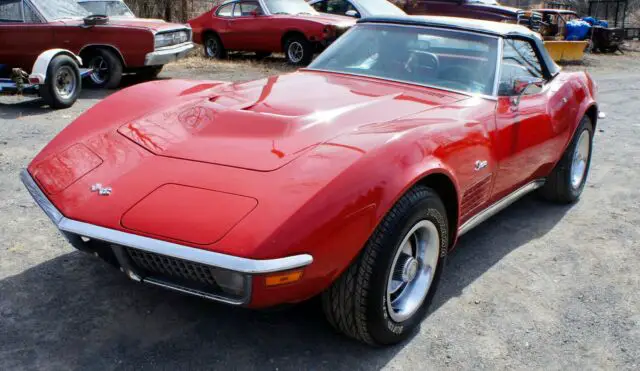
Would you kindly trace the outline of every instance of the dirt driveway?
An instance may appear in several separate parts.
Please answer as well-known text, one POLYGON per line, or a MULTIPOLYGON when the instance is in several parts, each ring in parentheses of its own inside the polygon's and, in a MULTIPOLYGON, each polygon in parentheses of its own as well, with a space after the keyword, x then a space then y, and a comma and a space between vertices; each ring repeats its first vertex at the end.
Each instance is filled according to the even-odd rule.
MULTIPOLYGON (((637 53, 621 57, 590 57, 587 65, 599 83, 602 108, 609 116, 598 128, 591 176, 581 202, 571 207, 552 206, 529 196, 464 237, 450 259, 432 311, 413 340, 388 349, 371 349, 332 333, 315 302, 278 312, 255 312, 228 307, 137 284, 98 260, 73 250, 55 230, 18 181, 19 170, 69 122, 104 97, 106 93, 87 91, 72 109, 54 112, 39 106, 39 102, 0 97, 0 370, 45 369, 164 369, 173 370, 198 368, 266 370, 305 369, 317 370, 432 369, 621 369, 636 370, 640 368, 640 175, 640 104, 640 64, 637 53)), ((281 62, 251 63, 243 62, 204 64, 197 59, 169 67, 161 76, 234 80, 260 77, 284 69, 281 62)))

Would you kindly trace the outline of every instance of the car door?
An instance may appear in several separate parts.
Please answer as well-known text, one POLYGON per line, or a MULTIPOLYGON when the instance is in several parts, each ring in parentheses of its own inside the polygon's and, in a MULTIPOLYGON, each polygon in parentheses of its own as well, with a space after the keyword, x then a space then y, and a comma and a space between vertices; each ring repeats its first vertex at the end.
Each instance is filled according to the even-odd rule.
POLYGON ((0 0, 0 63, 1 63, 13 68, 21 68, 26 71, 30 72, 36 59, 40 53, 52 47, 53 41, 53 31, 51 25, 44 22, 44 20, 28 1, 20 0, 0 0))
POLYGON ((229 30, 232 36, 234 45, 238 45, 238 49, 252 51, 271 51, 269 38, 274 36, 268 30, 269 17, 266 15, 258 1, 241 1, 235 4, 233 11, 233 16, 227 21, 229 30))
POLYGON ((562 82, 548 75, 536 50, 536 46, 528 40, 520 39, 503 39, 503 54, 500 70, 500 86, 496 112, 496 157, 499 163, 499 167, 492 198, 497 200, 530 181, 546 175, 558 158, 558 150, 568 131, 568 121, 559 117, 559 113, 568 107, 570 93, 562 82), (524 79, 542 79, 544 86, 531 86, 521 95, 517 96, 513 89, 515 78, 524 79), (557 99, 561 95, 568 95, 563 99, 557 99))
POLYGON ((224 5, 217 9, 217 11, 212 14, 214 29, 218 34, 225 48, 229 50, 237 50, 237 40, 230 27, 231 23, 230 22, 233 18, 233 14, 235 3, 232 2, 224 5))

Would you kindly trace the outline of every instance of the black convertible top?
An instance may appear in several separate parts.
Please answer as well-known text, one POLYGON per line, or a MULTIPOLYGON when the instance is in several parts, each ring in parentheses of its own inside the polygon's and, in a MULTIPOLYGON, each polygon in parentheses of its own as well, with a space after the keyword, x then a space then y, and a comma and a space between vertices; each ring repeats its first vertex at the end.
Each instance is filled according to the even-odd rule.
POLYGON ((376 23, 393 24, 413 26, 427 26, 479 33, 499 37, 505 37, 526 39, 535 44, 539 54, 550 76, 552 76, 558 73, 560 69, 551 58, 545 48, 542 39, 539 34, 523 26, 514 24, 463 18, 436 16, 376 16, 358 20, 358 23, 376 23))

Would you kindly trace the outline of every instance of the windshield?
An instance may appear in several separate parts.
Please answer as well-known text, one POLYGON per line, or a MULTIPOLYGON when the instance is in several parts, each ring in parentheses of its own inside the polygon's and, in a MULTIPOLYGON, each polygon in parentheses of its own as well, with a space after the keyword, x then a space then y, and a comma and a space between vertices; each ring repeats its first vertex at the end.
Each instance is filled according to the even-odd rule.
POLYGON ((87 1, 85 2, 80 2, 80 5, 84 7, 88 11, 92 14, 102 15, 106 15, 112 17, 136 17, 127 6, 121 1, 87 1))
POLYGON ((390 80, 406 82, 477 94, 493 95, 498 49, 498 38, 466 32, 434 28, 371 24, 362 24, 356 26, 336 41, 308 67, 312 69, 368 76, 390 80))
POLYGON ((406 15, 406 13, 395 5, 388 1, 384 0, 361 0, 357 2, 366 10, 366 12, 372 15, 406 15))
POLYGON ((47 20, 50 21, 67 18, 75 18, 79 17, 82 18, 86 17, 90 14, 73 0, 36 0, 31 1, 47 20))
POLYGON ((265 0, 266 6, 271 14, 289 14, 293 15, 302 14, 317 14, 317 12, 308 4, 303 0, 265 0))

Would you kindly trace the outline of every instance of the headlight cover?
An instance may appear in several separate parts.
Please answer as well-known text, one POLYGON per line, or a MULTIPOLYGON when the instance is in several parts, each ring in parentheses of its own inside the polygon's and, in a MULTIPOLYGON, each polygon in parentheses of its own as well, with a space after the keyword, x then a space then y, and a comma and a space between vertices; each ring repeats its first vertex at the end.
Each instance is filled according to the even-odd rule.
POLYGON ((155 35, 155 47, 156 49, 175 45, 183 43, 190 41, 190 32, 187 30, 179 30, 181 31, 176 31, 159 33, 155 35))

